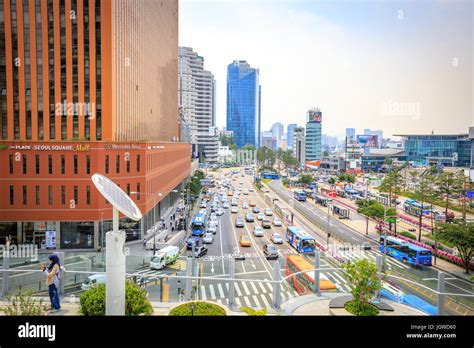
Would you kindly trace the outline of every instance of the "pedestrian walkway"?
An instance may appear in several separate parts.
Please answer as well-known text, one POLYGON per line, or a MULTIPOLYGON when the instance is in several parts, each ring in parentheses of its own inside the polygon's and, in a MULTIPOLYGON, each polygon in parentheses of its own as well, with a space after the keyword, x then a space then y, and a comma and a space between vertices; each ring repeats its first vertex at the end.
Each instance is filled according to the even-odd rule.
MULTIPOLYGON (((257 281, 243 281, 241 282, 235 282, 235 302, 238 307, 246 306, 255 308, 270 307, 273 300, 273 284, 269 282, 257 281)), ((198 290, 198 296, 200 300, 209 301, 214 301, 223 305, 227 305, 229 293, 229 282, 205 281, 205 284, 201 285, 198 290)), ((289 284, 283 283, 281 287, 281 292, 283 301, 299 296, 296 290, 292 288, 289 284)))

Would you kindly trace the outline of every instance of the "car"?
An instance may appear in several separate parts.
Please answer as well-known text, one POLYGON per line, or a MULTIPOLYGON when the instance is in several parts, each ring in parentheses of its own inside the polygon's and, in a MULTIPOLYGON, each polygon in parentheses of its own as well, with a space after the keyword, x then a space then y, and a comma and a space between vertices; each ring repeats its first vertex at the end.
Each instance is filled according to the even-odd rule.
POLYGON ((203 215, 207 214, 207 210, 205 209, 200 209, 198 213, 201 214, 205 214, 203 215))
POLYGON ((234 200, 234 198, 231 203, 231 206, 238 206, 238 200, 234 200))
POLYGON ((248 203, 247 202, 243 202, 242 207, 244 209, 248 209, 249 207, 248 203))
POLYGON ((260 208, 255 206, 256 207, 253 207, 252 211, 254 212, 252 213, 258 214, 260 212, 260 208))
POLYGON ((249 190, 248 189, 244 189, 243 194, 245 195, 249 195, 249 190))
POLYGON ((264 219, 265 215, 262 213, 258 213, 257 215, 257 219, 260 221, 262 221, 264 219))
POLYGON ((217 205, 212 205, 211 209, 211 213, 212 211, 213 213, 217 211, 218 207, 217 205))
POLYGON ((213 241, 214 236, 213 233, 205 233, 203 237, 203 244, 211 244, 213 241))
POLYGON ((216 212, 212 212, 210 216, 210 220, 217 220, 217 216, 216 212))
POLYGON ((207 203, 204 201, 202 201, 200 205, 200 208, 206 208, 207 207, 207 203))
POLYGON ((271 228, 271 220, 267 218, 264 218, 262 221, 262 228, 271 228))
POLYGON ((255 189, 251 188, 250 187, 249 192, 254 192, 254 190, 255 189))
POLYGON ((221 203, 223 203, 227 202, 227 199, 224 195, 221 199, 221 203))
POLYGON ((241 247, 251 247, 251 241, 250 237, 246 235, 242 235, 240 238, 239 243, 241 247))
POLYGON ((246 216, 246 221, 249 222, 254 222, 254 215, 251 213, 247 213, 246 216))
POLYGON ((256 237, 263 237, 264 235, 263 228, 259 226, 254 226, 254 228, 253 232, 256 237))
POLYGON ((230 208, 229 207, 229 206, 228 202, 224 202, 223 204, 223 208, 226 209, 230 208))
POLYGON ((235 222, 235 226, 239 228, 243 228, 244 226, 244 221, 242 217, 238 217, 235 222))
POLYGON ((228 196, 233 196, 233 191, 229 191, 228 194, 228 196))
POLYGON ((222 216, 224 214, 224 210, 221 208, 220 208, 216 211, 216 215, 218 216, 222 216))
POLYGON ((192 245, 193 241, 195 242, 195 246, 199 246, 201 244, 201 240, 199 236, 189 236, 186 241, 187 249, 192 249, 192 245))
POLYGON ((272 213, 271 209, 267 209, 269 208, 265 209, 264 214, 267 216, 271 216, 273 215, 273 211, 272 213))
POLYGON ((95 274, 90 276, 82 283, 81 288, 83 289, 82 290, 86 291, 90 289, 92 289, 90 288, 99 284, 105 284, 106 282, 106 274, 95 274))
POLYGON ((195 251, 194 256, 198 258, 203 256, 208 253, 208 248, 204 246, 201 246, 195 249, 195 251))
POLYGON ((214 224, 212 224, 208 226, 207 231, 209 233, 216 234, 217 232, 217 230, 218 226, 214 224))
POLYGON ((249 204, 250 207, 255 207, 256 205, 256 203, 254 201, 250 201, 249 204))
POLYGON ((283 240, 281 236, 279 235, 281 234, 276 233, 272 233, 271 238, 270 238, 274 244, 283 244, 283 240))
POLYGON ((282 226, 282 223, 281 219, 277 218, 274 218, 273 221, 273 225, 277 227, 282 226))
POLYGON ((241 185, 243 185, 243 182, 241 181, 238 183, 241 185))
POLYGON ((238 213, 238 207, 233 206, 231 209, 231 213, 238 213))
POLYGON ((278 259, 278 251, 276 247, 272 244, 265 244, 263 247, 263 253, 265 254, 267 259, 278 259))

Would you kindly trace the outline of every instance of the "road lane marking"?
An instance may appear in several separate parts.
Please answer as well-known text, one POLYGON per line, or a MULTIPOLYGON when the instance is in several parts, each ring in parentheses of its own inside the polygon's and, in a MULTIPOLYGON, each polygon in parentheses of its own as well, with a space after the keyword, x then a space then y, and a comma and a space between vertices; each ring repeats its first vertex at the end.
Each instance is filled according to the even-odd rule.
POLYGON ((248 288, 246 282, 242 282, 241 284, 242 284, 245 294, 246 295, 250 295, 251 293, 248 288))
POLYGON ((262 282, 259 282, 257 283, 262 290, 262 292, 266 293, 266 290, 262 284, 262 282))
POLYGON ((236 297, 235 300, 236 304, 237 302, 238 307, 242 307, 242 303, 239 297, 236 297))
POLYGON ((250 284, 252 288, 254 291, 254 293, 258 293, 258 289, 256 287, 254 282, 250 282, 250 284))
POLYGON ((234 282, 234 286, 238 296, 240 297, 242 296, 242 292, 240 290, 240 286, 239 288, 238 282, 234 282))
POLYGON ((336 272, 332 272, 334 273, 331 273, 334 277, 340 280, 340 282, 345 283, 347 283, 347 281, 340 275, 336 272))
POLYGON ((216 299, 215 293, 214 289, 213 284, 209 284, 209 288, 211 297, 211 299, 214 299, 212 300, 216 299))
POLYGON ((220 297, 223 298, 225 297, 223 289, 221 283, 218 283, 217 285, 220 297))
POLYGON ((265 306, 270 307, 270 304, 266 297, 266 294, 260 294, 259 296, 261 297, 262 301, 263 302, 265 306))
POLYGON ((205 290, 205 286, 203 284, 201 287, 201 297, 204 302, 205 300, 206 302, 207 298, 205 290))

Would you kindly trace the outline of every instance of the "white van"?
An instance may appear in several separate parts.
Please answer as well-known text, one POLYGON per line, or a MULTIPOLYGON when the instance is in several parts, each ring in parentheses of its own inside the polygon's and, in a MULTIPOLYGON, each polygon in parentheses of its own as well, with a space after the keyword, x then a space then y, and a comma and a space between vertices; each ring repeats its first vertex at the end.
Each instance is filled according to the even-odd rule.
POLYGON ((106 283, 106 275, 104 274, 96 274, 89 276, 83 283, 81 286, 82 290, 85 291, 89 290, 91 287, 99 284, 106 283))
POLYGON ((164 248, 159 250, 158 250, 155 254, 151 259, 150 264, 150 268, 153 269, 157 270, 161 269, 170 264, 174 263, 179 257, 179 248, 176 246, 168 246, 164 248))

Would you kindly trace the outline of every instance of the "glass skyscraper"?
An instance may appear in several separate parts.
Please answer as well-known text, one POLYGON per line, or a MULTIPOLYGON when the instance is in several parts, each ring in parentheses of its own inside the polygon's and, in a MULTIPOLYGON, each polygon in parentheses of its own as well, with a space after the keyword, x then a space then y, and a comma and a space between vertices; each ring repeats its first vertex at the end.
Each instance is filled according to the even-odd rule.
POLYGON ((241 147, 249 144, 258 147, 259 143, 260 125, 260 99, 259 70, 251 67, 246 61, 239 60, 228 65, 227 80, 227 130, 234 132, 234 139, 237 146, 241 147))
POLYGON ((305 142, 306 151, 305 152, 305 157, 306 161, 317 161, 321 159, 321 130, 322 114, 319 109, 312 109, 307 112, 307 118, 305 142))

